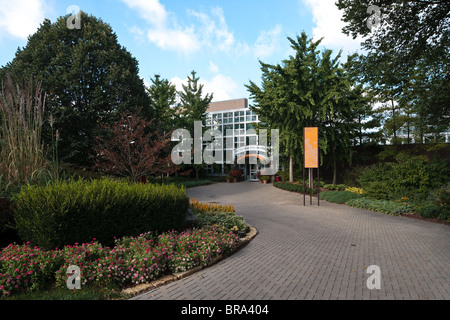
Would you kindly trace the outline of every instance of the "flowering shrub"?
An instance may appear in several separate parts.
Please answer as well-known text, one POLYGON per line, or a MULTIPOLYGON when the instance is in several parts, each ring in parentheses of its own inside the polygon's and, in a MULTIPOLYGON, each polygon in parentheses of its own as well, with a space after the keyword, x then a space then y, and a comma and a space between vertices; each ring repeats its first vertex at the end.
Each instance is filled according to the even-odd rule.
POLYGON ((233 171, 232 169, 229 173, 230 176, 234 178, 238 178, 242 177, 243 173, 241 170, 235 169, 233 171))
POLYGON ((219 212, 227 212, 234 213, 235 209, 233 205, 231 204, 226 205, 216 204, 211 204, 213 203, 206 204, 202 203, 197 199, 195 200, 191 199, 190 202, 190 206, 195 210, 193 211, 198 211, 219 212))
POLYGON ((52 282, 55 272, 63 261, 62 253, 57 250, 46 251, 36 247, 32 247, 28 243, 21 245, 11 244, 2 250, 0 256, 0 297, 4 295, 9 295, 13 293, 20 293, 26 290, 35 291, 44 289, 52 282))
POLYGON ((30 242, 23 245, 10 245, 0 251, 0 297, 27 291, 38 291, 54 285, 65 289, 67 280, 70 275, 66 274, 68 267, 74 265, 80 268, 81 284, 85 286, 94 286, 112 288, 121 288, 151 281, 160 277, 168 270, 174 272, 181 272, 199 265, 205 265, 218 255, 229 253, 237 244, 239 238, 231 231, 219 226, 210 226, 202 228, 189 230, 182 233, 170 232, 157 236, 151 233, 146 233, 136 237, 126 237, 115 241, 115 246, 111 248, 103 246, 94 239, 92 242, 79 245, 67 246, 61 249, 47 251, 36 247, 31 247, 30 242))
POLYGON ((220 254, 228 254, 234 247, 239 239, 232 231, 228 231, 224 228, 216 225, 202 228, 203 229, 195 229, 179 234, 173 232, 161 235, 162 242, 167 244, 173 250, 174 254, 170 258, 168 263, 169 267, 172 272, 182 272, 197 266, 206 266, 214 258, 220 254))
POLYGON ((364 190, 360 188, 354 187, 348 187, 344 189, 346 190, 344 191, 346 191, 358 194, 364 194, 364 190))
POLYGON ((208 226, 219 225, 223 227, 228 230, 230 230, 235 234, 240 236, 246 233, 248 229, 248 226, 244 218, 235 214, 235 210, 232 205, 208 204, 201 203, 197 200, 190 200, 191 207, 194 211, 198 219, 198 226, 208 226))

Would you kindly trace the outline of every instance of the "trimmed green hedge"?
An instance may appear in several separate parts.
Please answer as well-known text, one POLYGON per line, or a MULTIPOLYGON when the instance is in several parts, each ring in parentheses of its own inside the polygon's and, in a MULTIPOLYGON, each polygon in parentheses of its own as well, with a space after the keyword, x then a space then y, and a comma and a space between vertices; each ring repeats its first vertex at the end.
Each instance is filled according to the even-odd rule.
POLYGON ((163 232, 181 227, 185 220, 189 201, 184 188, 171 185, 158 185, 124 182, 108 179, 88 181, 83 180, 73 181, 54 181, 45 186, 24 186, 19 193, 14 196, 12 200, 16 207, 14 217, 19 236, 24 240, 44 249, 52 249, 74 244, 88 242, 94 239, 105 245, 112 245, 115 237, 134 236, 146 232, 158 231, 163 232))
MULTIPOLYGON (((305 190, 307 194, 311 194, 311 189, 308 187, 303 188, 305 187, 304 186, 300 184, 296 184, 288 182, 274 182, 273 185, 278 188, 285 190, 302 193, 304 193, 305 190)), ((317 188, 312 189, 313 193, 313 194, 317 194, 317 188)))

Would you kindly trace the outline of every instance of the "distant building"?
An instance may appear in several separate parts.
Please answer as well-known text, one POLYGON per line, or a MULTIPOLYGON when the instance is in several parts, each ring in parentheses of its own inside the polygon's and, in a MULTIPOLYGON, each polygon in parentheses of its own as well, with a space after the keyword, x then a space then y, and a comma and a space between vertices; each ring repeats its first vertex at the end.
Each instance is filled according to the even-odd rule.
POLYGON ((259 160, 255 165, 250 163, 256 161, 248 161, 244 164, 238 164, 238 159, 242 159, 247 155, 258 148, 258 137, 255 128, 255 124, 259 123, 258 115, 249 109, 248 100, 244 99, 238 99, 211 103, 207 111, 207 117, 205 123, 206 129, 219 130, 223 134, 222 143, 223 161, 207 166, 207 171, 208 175, 224 175, 229 170, 234 167, 241 170, 244 174, 245 181, 258 181, 257 174, 262 166, 259 160), (226 164, 227 153, 233 155, 234 165, 226 164), (227 145, 226 141, 233 141, 232 145, 227 145))

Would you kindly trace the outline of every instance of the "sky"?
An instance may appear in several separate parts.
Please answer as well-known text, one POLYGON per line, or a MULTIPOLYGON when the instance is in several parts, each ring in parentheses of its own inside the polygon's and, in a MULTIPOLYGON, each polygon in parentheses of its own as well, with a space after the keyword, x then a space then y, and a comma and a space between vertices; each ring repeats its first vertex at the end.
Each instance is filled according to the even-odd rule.
POLYGON ((288 37, 294 38, 304 32, 311 38, 317 40, 322 38, 322 48, 332 49, 335 55, 342 49, 343 60, 347 55, 360 49, 361 38, 354 40, 342 33, 343 23, 341 19, 342 14, 333 3, 337 0, 163 0, 98 0, 94 1, 74 0, 0 0, 0 67, 13 60, 17 49, 26 46, 28 36, 36 32, 42 22, 46 19, 55 22, 57 18, 71 12, 72 5, 108 23, 117 35, 119 43, 126 48, 139 63, 139 73, 147 87, 156 74, 168 79, 180 89, 192 71, 196 71, 199 80, 204 86, 204 93, 213 93, 213 101, 220 101, 232 99, 250 98, 245 85, 252 81, 259 85, 261 81, 260 61, 273 64, 279 63, 292 53, 288 37))

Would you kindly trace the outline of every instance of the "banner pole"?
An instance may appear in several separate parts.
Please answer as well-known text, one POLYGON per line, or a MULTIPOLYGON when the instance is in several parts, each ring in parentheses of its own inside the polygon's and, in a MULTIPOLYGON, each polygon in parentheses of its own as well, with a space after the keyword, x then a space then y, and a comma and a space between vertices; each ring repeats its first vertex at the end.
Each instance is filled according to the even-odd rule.
MULTIPOLYGON (((303 197, 303 203, 305 207, 306 205, 306 187, 305 182, 305 170, 306 158, 305 160, 306 155, 305 151, 303 151, 304 155, 303 164, 303 197)), ((305 127, 304 130, 304 135, 303 140, 305 143, 305 127)), ((305 146, 303 146, 303 149, 305 149, 305 146)))

